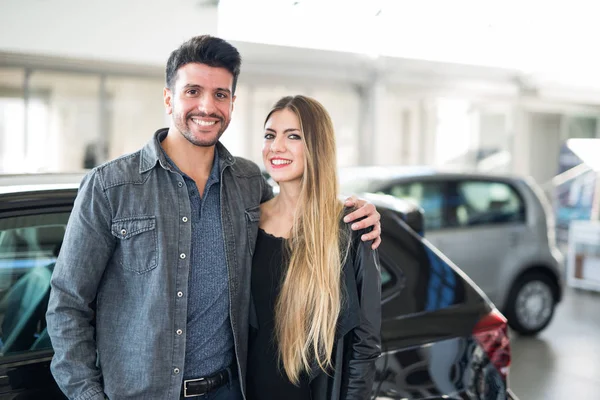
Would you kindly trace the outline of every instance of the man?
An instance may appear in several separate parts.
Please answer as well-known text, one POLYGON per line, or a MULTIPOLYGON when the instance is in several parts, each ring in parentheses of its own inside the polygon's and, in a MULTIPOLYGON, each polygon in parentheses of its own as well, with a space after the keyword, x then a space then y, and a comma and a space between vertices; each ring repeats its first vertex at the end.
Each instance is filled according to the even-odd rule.
MULTIPOLYGON (((79 191, 52 279, 52 289, 47 315, 48 329, 55 352, 51 367, 56 381, 67 396, 73 400, 170 399, 203 395, 202 399, 241 399, 244 388, 250 291, 250 267, 257 231, 260 203, 271 198, 271 190, 255 164, 241 158, 233 158, 218 140, 230 122, 241 61, 238 51, 226 41, 209 36, 200 36, 191 39, 171 54, 167 64, 164 103, 171 120, 170 128, 158 130, 151 141, 138 152, 118 158, 96 168, 85 177, 79 191)), ((371 204, 354 212, 353 220, 371 214, 366 219, 354 224, 358 229, 375 224, 376 228, 366 239, 379 239, 379 215, 371 204)))

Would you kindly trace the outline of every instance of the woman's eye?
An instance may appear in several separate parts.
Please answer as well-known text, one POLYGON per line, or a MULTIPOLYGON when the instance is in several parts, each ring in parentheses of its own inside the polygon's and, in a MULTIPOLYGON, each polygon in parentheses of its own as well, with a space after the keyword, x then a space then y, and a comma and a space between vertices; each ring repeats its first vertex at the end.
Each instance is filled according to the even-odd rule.
POLYGON ((264 137, 264 139, 269 140, 274 138, 274 135, 270 133, 266 133, 264 137))
POLYGON ((288 137, 289 139, 294 140, 301 140, 301 137, 297 134, 290 134, 288 137))

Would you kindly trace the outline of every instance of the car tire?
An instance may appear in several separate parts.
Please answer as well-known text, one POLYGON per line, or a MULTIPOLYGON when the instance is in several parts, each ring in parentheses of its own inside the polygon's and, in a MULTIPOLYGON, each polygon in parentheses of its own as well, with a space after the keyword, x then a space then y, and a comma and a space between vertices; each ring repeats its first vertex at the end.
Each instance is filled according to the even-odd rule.
POLYGON ((556 284, 547 276, 541 273, 530 273, 519 278, 513 286, 509 294, 506 308, 504 313, 508 320, 509 326, 519 334, 528 336, 535 335, 546 327, 552 319, 556 303, 556 284))

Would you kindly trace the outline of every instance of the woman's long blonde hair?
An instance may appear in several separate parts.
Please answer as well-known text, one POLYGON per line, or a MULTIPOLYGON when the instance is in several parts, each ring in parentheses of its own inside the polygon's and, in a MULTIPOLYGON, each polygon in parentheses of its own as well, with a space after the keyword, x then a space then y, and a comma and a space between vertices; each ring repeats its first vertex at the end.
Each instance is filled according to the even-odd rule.
POLYGON ((304 172, 291 235, 286 242, 286 253, 289 264, 283 279, 275 310, 275 331, 281 362, 290 381, 297 384, 302 371, 310 371, 314 361, 325 372, 332 366, 332 352, 334 344, 337 320, 341 310, 342 296, 340 281, 343 259, 340 250, 343 238, 340 229, 340 219, 343 213, 343 205, 338 199, 338 187, 335 137, 331 118, 323 106, 314 99, 299 95, 281 98, 266 117, 265 124, 274 112, 287 109, 295 113, 300 122, 305 156, 304 172))

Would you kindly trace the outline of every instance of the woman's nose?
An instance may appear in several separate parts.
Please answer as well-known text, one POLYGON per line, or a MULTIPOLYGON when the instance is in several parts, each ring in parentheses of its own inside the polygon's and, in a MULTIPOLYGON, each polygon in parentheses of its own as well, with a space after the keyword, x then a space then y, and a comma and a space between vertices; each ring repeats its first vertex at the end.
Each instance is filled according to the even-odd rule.
POLYGON ((282 140, 278 137, 277 137, 272 141, 271 146, 271 151, 276 152, 280 152, 284 150, 284 145, 282 140))

